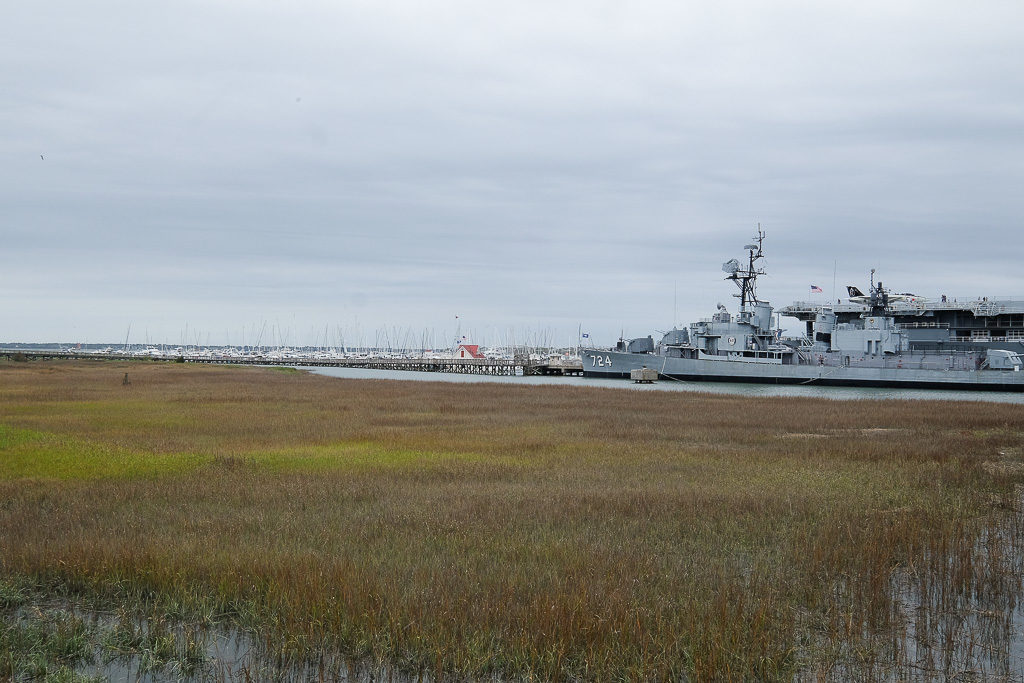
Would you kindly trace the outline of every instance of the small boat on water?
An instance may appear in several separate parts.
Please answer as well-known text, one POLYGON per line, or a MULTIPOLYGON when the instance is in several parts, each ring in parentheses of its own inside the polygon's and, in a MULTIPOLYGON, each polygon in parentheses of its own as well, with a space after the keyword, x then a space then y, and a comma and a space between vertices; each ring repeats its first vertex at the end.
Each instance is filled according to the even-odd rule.
MULTIPOLYGON (((652 336, 621 341, 612 349, 581 348, 584 377, 630 377, 633 370, 654 369, 660 377, 684 380, 843 386, 960 389, 1024 391, 1024 364, 1019 351, 1010 346, 961 343, 951 345, 911 343, 909 323, 895 319, 888 290, 872 279, 869 294, 860 296, 858 315, 843 310, 843 316, 826 306, 800 308, 809 333, 799 340, 783 339, 770 303, 757 297, 757 278, 765 272, 758 264, 763 258, 764 233, 759 226, 757 238, 745 247, 747 254, 745 265, 734 258, 723 264, 723 270, 739 289, 739 310, 732 314, 722 303, 712 317, 692 323, 685 329, 671 329, 656 344, 652 336)), ((905 303, 911 295, 899 295, 899 303, 905 303)))

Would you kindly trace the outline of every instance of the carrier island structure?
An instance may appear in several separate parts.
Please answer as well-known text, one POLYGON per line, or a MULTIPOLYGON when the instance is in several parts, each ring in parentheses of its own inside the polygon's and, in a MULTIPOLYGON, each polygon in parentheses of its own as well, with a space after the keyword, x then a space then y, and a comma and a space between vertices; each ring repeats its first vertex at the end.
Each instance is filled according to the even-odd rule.
POLYGON ((1024 361, 1024 306, 1008 301, 955 302, 946 300, 932 304, 915 295, 893 294, 872 276, 868 295, 852 288, 847 305, 797 303, 779 310, 780 315, 794 316, 805 323, 806 333, 802 338, 783 338, 773 306, 758 297, 757 278, 762 274, 764 233, 759 226, 757 236, 745 249, 744 263, 732 258, 722 269, 738 288, 739 308, 731 313, 722 303, 711 317, 666 332, 657 343, 652 336, 620 341, 613 349, 581 348, 585 377, 629 378, 635 370, 677 380, 842 386, 1024 391, 1024 361))

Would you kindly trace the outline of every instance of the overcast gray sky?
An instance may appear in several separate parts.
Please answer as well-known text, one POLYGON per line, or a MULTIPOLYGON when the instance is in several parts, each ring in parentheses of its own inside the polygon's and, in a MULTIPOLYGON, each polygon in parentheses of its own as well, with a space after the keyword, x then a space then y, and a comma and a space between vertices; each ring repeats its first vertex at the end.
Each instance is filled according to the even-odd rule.
POLYGON ((764 225, 768 258, 759 294, 780 306, 808 296, 809 286, 866 285, 870 268, 897 291, 968 296, 1022 295, 1024 191, 1024 2, 384 2, 41 2, 7 3, 0 35, 0 146, 0 341, 97 342, 153 342, 252 343, 258 334, 292 344, 374 341, 382 335, 426 337, 439 346, 458 330, 486 343, 533 336, 570 344, 580 329, 605 344, 709 315, 719 300, 732 308, 734 288, 719 269, 764 225))

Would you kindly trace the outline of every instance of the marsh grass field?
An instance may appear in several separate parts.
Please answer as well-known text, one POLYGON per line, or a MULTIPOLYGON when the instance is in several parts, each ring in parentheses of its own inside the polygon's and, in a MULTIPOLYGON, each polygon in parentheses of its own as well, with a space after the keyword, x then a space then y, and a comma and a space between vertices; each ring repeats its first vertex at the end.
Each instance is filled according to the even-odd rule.
MULTIPOLYGON (((338 661, 379 668, 414 679, 603 680, 1021 678, 1014 619, 1021 593, 1024 406, 994 402, 842 401, 606 389, 337 379, 274 369, 100 362, 0 363, 0 612, 4 619, 0 676, 18 680, 83 672, 102 647, 90 645, 43 656, 25 644, 26 614, 51 615, 54 605, 85 606, 111 623, 138 623, 203 624, 250 634, 282 679, 313 664, 325 678, 341 677, 338 661)), ((36 640, 67 645, 75 629, 58 625, 36 640)))

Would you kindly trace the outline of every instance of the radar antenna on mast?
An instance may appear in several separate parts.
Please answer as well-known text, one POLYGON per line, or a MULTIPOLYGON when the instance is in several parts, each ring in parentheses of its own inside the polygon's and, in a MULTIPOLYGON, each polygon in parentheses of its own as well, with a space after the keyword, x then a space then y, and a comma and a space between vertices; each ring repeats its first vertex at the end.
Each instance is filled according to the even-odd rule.
POLYGON ((763 241, 765 234, 758 222, 758 233, 754 241, 743 248, 748 251, 748 263, 745 270, 736 259, 732 259, 723 265, 723 271, 730 274, 725 279, 734 280, 741 292, 733 295, 741 300, 740 309, 744 309, 748 303, 758 303, 756 292, 756 282, 758 275, 764 274, 764 269, 756 266, 757 261, 763 258, 763 241))
POLYGON ((869 296, 870 316, 886 316, 889 303, 889 296, 888 292, 883 286, 882 282, 878 281, 876 286, 874 278, 876 269, 872 268, 870 282, 869 296))

